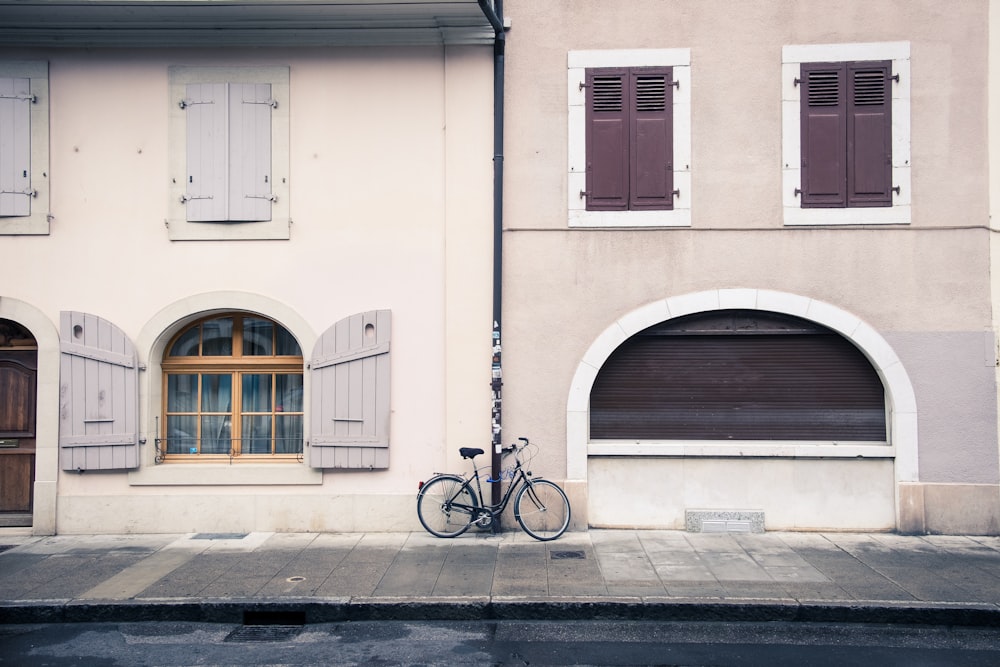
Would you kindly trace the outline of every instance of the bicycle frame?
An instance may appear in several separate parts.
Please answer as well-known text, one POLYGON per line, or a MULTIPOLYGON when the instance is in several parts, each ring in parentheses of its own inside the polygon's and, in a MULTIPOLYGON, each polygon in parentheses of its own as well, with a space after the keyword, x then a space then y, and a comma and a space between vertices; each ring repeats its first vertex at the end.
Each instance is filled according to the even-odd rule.
MULTIPOLYGON (((484 511, 489 513, 491 520, 504 512, 510 500, 522 484, 532 487, 531 473, 524 471, 522 463, 516 449, 511 450, 515 457, 515 464, 513 476, 511 483, 503 495, 499 503, 495 505, 487 504, 482 493, 479 470, 472 461, 473 473, 456 491, 454 495, 447 501, 450 507, 469 513, 470 523, 480 520, 480 516, 484 511), (481 506, 471 506, 454 501, 467 488, 471 490, 473 480, 475 480, 475 492, 481 503, 481 506)), ((503 482, 501 474, 501 479, 495 480, 488 479, 488 483, 499 483, 503 482)))

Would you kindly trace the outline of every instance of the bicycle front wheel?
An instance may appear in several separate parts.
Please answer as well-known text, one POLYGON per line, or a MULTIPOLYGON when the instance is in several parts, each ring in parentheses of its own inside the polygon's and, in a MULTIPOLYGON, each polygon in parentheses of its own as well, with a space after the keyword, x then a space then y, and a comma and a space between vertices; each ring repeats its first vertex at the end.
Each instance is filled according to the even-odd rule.
POLYGON ((521 488, 516 497, 514 505, 515 518, 525 532, 535 539, 543 541, 554 540, 565 532, 570 522, 571 512, 569 501, 562 489, 553 482, 541 479, 531 481, 521 488))
POLYGON ((417 514, 422 525, 430 533, 438 537, 447 538, 455 537, 465 532, 470 526, 476 515, 475 509, 479 507, 474 491, 467 486, 464 479, 456 475, 442 475, 429 480, 420 490, 417 497, 417 514))

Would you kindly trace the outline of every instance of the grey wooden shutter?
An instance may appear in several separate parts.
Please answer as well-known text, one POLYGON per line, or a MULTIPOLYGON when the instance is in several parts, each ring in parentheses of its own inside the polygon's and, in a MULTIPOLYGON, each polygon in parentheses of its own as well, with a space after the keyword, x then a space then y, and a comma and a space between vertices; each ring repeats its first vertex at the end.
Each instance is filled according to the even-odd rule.
POLYGON ((31 199, 30 132, 30 107, 31 103, 30 78, 0 78, 0 216, 30 216, 31 199))
POLYGON ((229 124, 230 140, 228 160, 229 164, 229 221, 265 221, 271 219, 271 116, 272 104, 270 84, 229 84, 229 124))
POLYGON ((310 363, 312 378, 310 464, 317 468, 383 469, 388 467, 390 399, 390 353, 391 315, 390 310, 377 310, 354 315, 338 322, 321 336, 314 348, 310 363))
POLYGON ((229 155, 228 122, 228 86, 223 83, 187 84, 185 102, 187 133, 186 157, 187 162, 186 207, 187 220, 193 222, 222 221, 229 220, 227 175, 229 155))
POLYGON ((627 91, 628 83, 628 70, 623 68, 596 68, 587 70, 585 102, 586 118, 586 210, 624 210, 628 208, 629 142, 627 91))
POLYGON ((892 189, 891 91, 890 87, 891 61, 848 63, 847 70, 849 109, 847 128, 847 184, 849 206, 892 206, 892 189))
POLYGON ((844 63, 803 63, 800 68, 801 94, 801 207, 845 207, 847 203, 846 183, 847 179, 847 131, 846 76, 844 63))
POLYGON ((673 208, 673 195, 672 68, 659 67, 631 68, 629 77, 630 85, 630 135, 629 208, 633 210, 668 210, 673 208))
POLYGON ((96 316, 77 312, 62 312, 60 322, 61 367, 60 372, 60 463, 63 470, 102 470, 134 468, 138 466, 137 364, 134 346, 124 333, 112 324, 96 316))

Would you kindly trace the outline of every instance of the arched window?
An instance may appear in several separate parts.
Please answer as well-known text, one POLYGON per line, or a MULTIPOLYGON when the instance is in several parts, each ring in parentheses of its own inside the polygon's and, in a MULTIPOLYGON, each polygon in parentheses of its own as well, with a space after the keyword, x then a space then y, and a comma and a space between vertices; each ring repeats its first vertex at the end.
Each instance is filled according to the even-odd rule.
POLYGON ((180 460, 245 457, 298 459, 303 451, 303 358, 298 342, 285 328, 270 319, 245 313, 232 313, 199 320, 178 333, 169 343, 162 364, 164 388, 164 425, 160 451, 166 460, 180 460))
POLYGON ((635 334, 611 354, 597 375, 590 396, 590 439, 595 440, 704 440, 727 441, 752 440, 886 442, 886 417, 884 388, 872 365, 851 342, 823 326, 797 318, 758 311, 727 310, 698 314, 666 321, 635 334))

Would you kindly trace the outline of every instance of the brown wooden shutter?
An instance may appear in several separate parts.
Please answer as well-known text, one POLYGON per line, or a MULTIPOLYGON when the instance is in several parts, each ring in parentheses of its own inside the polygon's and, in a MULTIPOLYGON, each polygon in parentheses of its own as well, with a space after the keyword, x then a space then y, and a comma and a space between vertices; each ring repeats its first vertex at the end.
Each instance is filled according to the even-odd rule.
POLYGON ((60 461, 63 470, 101 470, 134 468, 138 466, 138 399, 136 355, 133 344, 123 332, 112 324, 96 316, 77 312, 62 312, 60 323, 61 366, 60 371, 60 461))
POLYGON ((854 62, 847 65, 847 90, 850 107, 847 129, 847 158, 848 206, 892 206, 891 109, 891 90, 890 85, 891 61, 876 62, 854 62))
POLYGON ((673 192, 672 67, 631 68, 629 78, 630 143, 629 208, 633 210, 668 210, 673 208, 673 192))
POLYGON ((886 441, 884 389, 871 363, 848 340, 815 324, 764 314, 730 311, 691 318, 683 329, 674 322, 635 335, 620 346, 601 367, 590 395, 590 437, 594 439, 788 440, 809 441, 886 441))
POLYGON ((626 210, 628 206, 629 140, 628 95, 628 70, 623 68, 593 68, 586 71, 586 169, 587 210, 626 210))
POLYGON ((390 407, 390 353, 391 313, 388 309, 358 314, 341 320, 323 334, 315 345, 311 359, 312 385, 311 435, 310 464, 317 468, 384 469, 388 466, 390 407))
POLYGON ((847 203, 847 148, 847 115, 846 68, 844 63, 802 63, 800 68, 801 102, 801 204, 803 208, 820 207, 845 207, 847 203))

